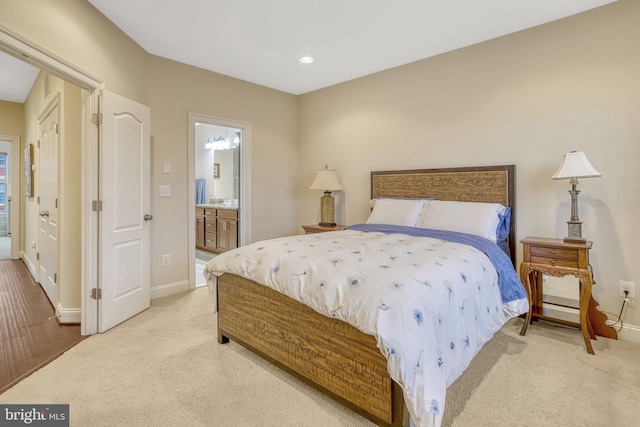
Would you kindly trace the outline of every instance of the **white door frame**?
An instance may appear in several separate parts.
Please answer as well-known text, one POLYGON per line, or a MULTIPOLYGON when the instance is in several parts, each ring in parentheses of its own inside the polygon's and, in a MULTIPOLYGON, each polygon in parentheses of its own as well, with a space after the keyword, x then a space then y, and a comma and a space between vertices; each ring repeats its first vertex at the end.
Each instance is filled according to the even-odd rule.
POLYGON ((0 134, 0 140, 7 141, 11 144, 11 163, 9 167, 10 174, 11 196, 10 210, 8 214, 10 218, 10 223, 11 241, 11 248, 10 255, 11 259, 19 259, 20 221, 20 174, 22 170, 20 159, 22 151, 20 144, 20 138, 16 136, 0 134))
POLYGON ((188 223, 188 256, 189 268, 189 290, 196 289, 195 269, 196 240, 195 231, 195 129, 196 123, 201 123, 239 129, 243 132, 240 150, 240 171, 239 224, 239 247, 252 242, 251 173, 251 123, 204 114, 189 112, 188 117, 188 223))
POLYGON ((98 273, 98 215, 91 210, 91 200, 98 200, 98 136, 97 127, 91 124, 92 115, 98 112, 98 90, 104 88, 104 83, 90 74, 54 55, 30 40, 23 37, 0 25, 0 50, 12 55, 39 68, 44 69, 82 88, 82 138, 81 151, 82 185, 81 278, 84 286, 81 286, 81 334, 86 335, 95 334, 97 330, 97 301, 91 299, 91 288, 97 287, 98 273))

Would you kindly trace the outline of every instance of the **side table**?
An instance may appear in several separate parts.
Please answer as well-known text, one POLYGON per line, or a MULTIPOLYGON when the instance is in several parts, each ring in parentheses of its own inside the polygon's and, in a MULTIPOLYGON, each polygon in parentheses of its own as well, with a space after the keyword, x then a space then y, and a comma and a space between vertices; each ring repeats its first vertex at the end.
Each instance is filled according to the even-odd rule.
POLYGON ((594 354, 590 339, 596 339, 596 335, 617 339, 617 333, 615 329, 606 325, 606 315, 597 310, 598 302, 592 297, 593 275, 589 260, 589 251, 592 246, 592 242, 566 242, 562 239, 533 237, 527 237, 521 240, 523 247, 523 261, 520 267, 520 277, 529 295, 530 309, 522 329, 521 336, 525 334, 531 318, 537 318, 580 328, 588 353, 594 354), (543 306, 544 301, 542 276, 545 274, 549 276, 560 277, 571 275, 578 278, 580 287, 579 315, 543 306))

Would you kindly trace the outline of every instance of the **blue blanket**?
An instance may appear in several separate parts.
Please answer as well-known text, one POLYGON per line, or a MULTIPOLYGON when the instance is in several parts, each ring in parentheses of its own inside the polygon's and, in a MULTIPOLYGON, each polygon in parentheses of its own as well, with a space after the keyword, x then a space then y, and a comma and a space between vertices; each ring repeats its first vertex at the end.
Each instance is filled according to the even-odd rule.
POLYGON ((467 244, 486 254, 498 272, 502 301, 505 303, 516 300, 527 298, 526 292, 515 270, 510 258, 499 246, 487 239, 477 236, 464 233, 404 226, 398 226, 382 224, 357 224, 347 227, 352 230, 370 232, 380 232, 389 234, 394 233, 435 238, 456 243, 467 244))

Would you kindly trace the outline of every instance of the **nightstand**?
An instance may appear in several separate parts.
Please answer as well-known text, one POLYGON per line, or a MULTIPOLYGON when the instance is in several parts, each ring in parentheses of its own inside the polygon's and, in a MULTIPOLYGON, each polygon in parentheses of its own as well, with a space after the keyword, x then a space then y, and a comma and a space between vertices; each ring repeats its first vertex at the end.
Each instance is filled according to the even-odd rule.
POLYGON ((302 227, 306 234, 321 233, 323 232, 338 231, 346 229, 346 225, 324 226, 317 224, 313 225, 303 225, 302 227))
POLYGON ((523 247, 523 261, 520 267, 520 277, 527 290, 530 304, 530 309, 522 329, 521 336, 525 334, 531 318, 537 318, 580 328, 583 336, 588 353, 594 354, 590 339, 596 339, 596 335, 617 339, 617 333, 615 329, 606 325, 606 315, 597 310, 598 302, 592 297, 593 276, 591 267, 589 263, 589 252, 593 242, 587 241, 580 243, 566 242, 562 239, 530 237, 521 240, 523 247), (550 305, 542 305, 551 301, 546 301, 543 292, 543 282, 542 278, 545 274, 549 276, 560 277, 571 275, 578 278, 580 287, 579 315, 565 311, 555 309, 550 305))

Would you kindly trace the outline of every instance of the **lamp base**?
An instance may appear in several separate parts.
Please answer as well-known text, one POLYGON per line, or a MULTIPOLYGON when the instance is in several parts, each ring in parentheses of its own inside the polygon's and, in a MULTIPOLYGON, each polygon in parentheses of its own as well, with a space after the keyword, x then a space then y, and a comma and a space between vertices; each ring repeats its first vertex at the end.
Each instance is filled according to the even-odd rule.
POLYGON ((582 243, 586 242, 586 238, 582 237, 581 232, 581 228, 582 222, 575 220, 567 221, 568 227, 568 237, 564 237, 564 242, 569 243, 582 243))
POLYGON ((319 225, 322 226, 331 227, 335 227, 337 225, 334 221, 333 223, 327 222, 319 222, 319 225))
POLYGON ((325 191, 325 195, 321 197, 321 210, 320 225, 331 226, 336 226, 334 210, 335 208, 335 203, 334 199, 331 195, 331 191, 325 191))

